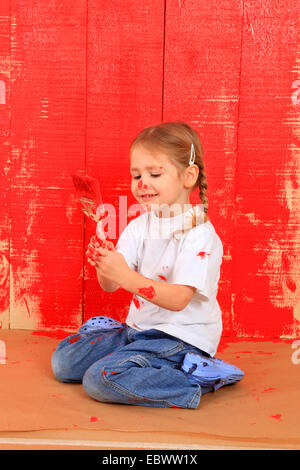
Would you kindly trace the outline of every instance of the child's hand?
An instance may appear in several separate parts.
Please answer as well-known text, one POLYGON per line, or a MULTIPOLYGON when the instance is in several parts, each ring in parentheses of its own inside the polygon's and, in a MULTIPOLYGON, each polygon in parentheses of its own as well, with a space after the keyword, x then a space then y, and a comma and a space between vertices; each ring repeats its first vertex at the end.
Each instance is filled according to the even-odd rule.
POLYGON ((119 285, 122 285, 123 281, 128 275, 131 270, 127 264, 123 255, 115 250, 114 251, 99 247, 98 250, 99 255, 95 261, 95 267, 101 274, 106 279, 119 285))
POLYGON ((91 239, 87 249, 86 253, 88 260, 88 261, 91 265, 96 267, 96 264, 98 259, 100 255, 99 251, 100 245, 108 250, 112 251, 116 250, 112 242, 108 241, 100 242, 97 239, 94 235, 91 239))

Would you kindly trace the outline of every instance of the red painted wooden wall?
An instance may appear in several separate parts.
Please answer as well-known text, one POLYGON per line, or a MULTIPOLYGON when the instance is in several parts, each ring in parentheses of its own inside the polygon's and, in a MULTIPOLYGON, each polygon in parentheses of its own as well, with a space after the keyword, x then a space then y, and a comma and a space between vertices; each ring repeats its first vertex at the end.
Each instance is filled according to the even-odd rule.
POLYGON ((131 298, 127 292, 103 293, 98 286, 94 270, 85 260, 85 250, 95 226, 84 218, 77 206, 70 175, 77 170, 98 176, 101 184, 104 201, 117 207, 117 238, 124 224, 124 203, 128 208, 135 202, 130 193, 128 149, 131 141, 143 127, 162 121, 184 119, 199 131, 205 152, 210 218, 223 242, 224 253, 218 298, 223 313, 224 335, 267 337, 296 337, 299 333, 300 312, 299 297, 299 133, 300 88, 299 9, 297 0, 143 0, 74 0, 5 0, 0 3, 0 146, 1 152, 0 183, 0 327, 5 328, 46 329, 76 329, 83 321, 96 314, 103 314, 124 320, 131 298))

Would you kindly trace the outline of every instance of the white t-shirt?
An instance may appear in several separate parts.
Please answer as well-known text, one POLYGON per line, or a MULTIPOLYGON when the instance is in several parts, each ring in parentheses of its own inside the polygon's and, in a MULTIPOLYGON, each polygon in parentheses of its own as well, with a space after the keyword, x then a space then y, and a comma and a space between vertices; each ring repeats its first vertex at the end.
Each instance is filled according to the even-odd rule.
MULTIPOLYGON (((185 226, 191 226, 191 218, 193 214, 193 207, 182 214, 169 218, 158 217, 154 211, 147 212, 129 222, 120 237, 116 246, 116 250, 122 253, 129 267, 144 276, 157 281, 193 286, 197 289, 188 305, 182 311, 171 311, 154 304, 137 295, 133 296, 126 322, 129 326, 138 330, 157 329, 176 337, 214 356, 217 350, 222 331, 222 320, 220 307, 216 299, 223 253, 222 243, 210 220, 192 228, 184 234, 176 233, 172 236, 173 232, 185 226)), ((200 206, 194 206, 197 216, 201 214, 200 206)))

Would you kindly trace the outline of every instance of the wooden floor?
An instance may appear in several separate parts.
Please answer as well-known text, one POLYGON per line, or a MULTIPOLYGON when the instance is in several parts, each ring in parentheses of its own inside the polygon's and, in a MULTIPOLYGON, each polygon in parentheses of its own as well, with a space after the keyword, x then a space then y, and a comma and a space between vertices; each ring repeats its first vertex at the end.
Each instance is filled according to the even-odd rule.
POLYGON ((63 333, 35 332, 27 330, 1 330, 0 395, 1 410, 0 417, 0 449, 112 449, 178 449, 185 450, 208 449, 300 449, 299 393, 300 385, 300 367, 290 340, 254 341, 223 338, 217 356, 238 366, 246 372, 242 382, 203 396, 197 409, 191 410, 168 408, 157 408, 99 403, 86 395, 81 385, 64 384, 57 381, 52 374, 50 364, 51 355, 63 333))

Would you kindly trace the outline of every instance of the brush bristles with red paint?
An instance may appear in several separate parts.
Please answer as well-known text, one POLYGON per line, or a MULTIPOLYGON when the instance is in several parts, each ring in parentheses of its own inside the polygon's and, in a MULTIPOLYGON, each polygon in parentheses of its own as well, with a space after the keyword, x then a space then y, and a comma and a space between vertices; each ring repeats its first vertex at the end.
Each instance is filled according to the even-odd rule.
MULTIPOLYGON (((76 175, 72 175, 73 183, 80 201, 82 209, 85 215, 92 219, 97 223, 103 218, 105 211, 103 203, 98 180, 89 176, 76 175)), ((97 230, 96 235, 99 240, 105 240, 105 236, 103 232, 102 232, 97 225, 97 230)))
POLYGON ((87 176, 77 175, 73 175, 72 177, 75 188, 76 189, 79 196, 89 198, 96 201, 99 204, 103 203, 102 202, 102 198, 101 196, 99 183, 97 179, 87 176))

